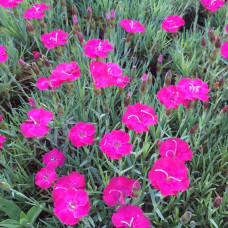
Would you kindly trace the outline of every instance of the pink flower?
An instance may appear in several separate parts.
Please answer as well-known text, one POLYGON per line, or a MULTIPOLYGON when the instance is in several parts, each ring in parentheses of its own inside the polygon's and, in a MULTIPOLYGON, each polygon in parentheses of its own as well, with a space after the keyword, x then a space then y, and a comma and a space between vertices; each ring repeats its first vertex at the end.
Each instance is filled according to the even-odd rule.
POLYGON ((215 11, 219 9, 220 7, 224 6, 225 3, 224 0, 201 0, 201 4, 203 5, 205 9, 207 9, 211 11, 215 11))
POLYGON ((228 23, 226 26, 226 32, 228 35, 228 23))
POLYGON ((56 184, 54 184, 53 188, 52 197, 55 202, 56 200, 56 199, 64 195, 66 191, 67 191, 70 189, 85 189, 85 181, 84 176, 77 172, 72 172, 67 176, 60 177, 59 179, 58 179, 56 184))
POLYGON ((84 45, 85 55, 89 57, 90 58, 95 58, 97 57, 104 58, 108 56, 107 52, 115 49, 113 47, 107 40, 103 41, 99 39, 92 39, 88 41, 86 45, 84 45))
POLYGON ((24 13, 24 17, 27 19, 34 19, 32 18, 42 19, 42 17, 46 14, 42 12, 51 8, 50 7, 50 6, 45 5, 45 3, 40 3, 42 4, 34 4, 32 8, 26 9, 28 10, 24 13))
POLYGON ((84 190, 80 189, 79 190, 73 189, 69 189, 65 194, 55 200, 54 205, 54 214, 59 218, 61 222, 67 225, 74 225, 78 223, 79 219, 87 215, 90 209, 90 204, 88 200, 89 198, 87 194, 84 190))
POLYGON ((9 8, 13 8, 19 5, 16 3, 21 2, 23 2, 23 0, 0 0, 0 6, 4 7, 4 8, 8 7, 9 8))
POLYGON ((100 147, 101 151, 107 155, 107 157, 111 158, 112 159, 119 159, 123 156, 121 155, 128 155, 131 153, 132 145, 128 142, 130 141, 130 137, 129 134, 121 130, 114 130, 110 133, 106 133, 103 137, 100 142, 100 147))
MULTIPOLYGON (((123 205, 125 204, 125 197, 133 197, 133 186, 137 181, 133 179, 127 178, 124 176, 120 176, 118 177, 114 177, 110 180, 109 185, 107 185, 103 191, 103 198, 106 203, 108 206, 123 205)), ((137 183, 138 185, 140 184, 138 183, 137 183)))
POLYGON ((188 143, 184 141, 179 138, 173 138, 175 139, 170 138, 162 142, 161 143, 159 152, 162 158, 163 157, 172 157, 178 160, 185 161, 190 161, 192 158, 193 154, 190 148, 189 147, 188 143))
POLYGON ((51 76, 56 80, 54 84, 55 84, 56 88, 57 87, 63 84, 64 82, 69 81, 73 81, 77 78, 79 78, 81 73, 80 74, 80 69, 75 61, 70 63, 63 63, 58 65, 53 71, 51 76))
POLYGON ((47 167, 52 168, 56 168, 56 167, 64 165, 65 159, 65 157, 62 151, 58 151, 58 149, 54 148, 56 149, 54 149, 48 153, 45 153, 43 157, 43 165, 44 163, 47 167))
POLYGON ((96 130, 94 126, 93 125, 89 123, 85 123, 79 122, 78 124, 70 129, 69 138, 72 143, 75 147, 80 147, 86 145, 92 145, 94 141, 94 137, 93 134, 94 134, 96 130))
POLYGON ((43 34, 42 33, 41 40, 46 48, 51 49, 57 46, 64 45, 68 40, 66 39, 68 35, 68 33, 64 33, 63 31, 59 29, 60 30, 50 32, 49 34, 43 34))
POLYGON ((89 66, 90 70, 93 80, 93 81, 95 85, 95 89, 106 87, 108 87, 112 85, 112 81, 113 81, 111 76, 109 75, 108 74, 108 68, 106 63, 102 62, 93 61, 89 66))
POLYGON ((22 135, 29 138, 30 137, 39 137, 43 136, 49 131, 49 127, 47 125, 53 118, 53 114, 49 111, 45 111, 42 107, 38 109, 34 109, 28 112, 27 117, 28 115, 29 120, 26 120, 25 123, 21 124, 20 128, 21 130, 22 135))
POLYGON ((174 33, 174 32, 179 30, 180 27, 185 25, 185 22, 182 17, 181 17, 177 15, 171 16, 173 15, 169 15, 166 19, 163 20, 162 25, 162 29, 163 29, 172 33, 174 33))
POLYGON ((222 45, 221 50, 221 56, 222 56, 227 59, 228 59, 228 41, 227 41, 222 45))
POLYGON ((0 136, 0 150, 2 148, 3 144, 3 142, 7 141, 5 140, 7 139, 3 136, 0 136))
POLYGON ((159 100, 161 104, 166 105, 164 106, 168 109, 174 108, 177 109, 178 107, 178 105, 183 104, 181 105, 187 106, 189 102, 189 101, 185 99, 185 98, 181 92, 177 90, 176 86, 171 85, 167 88, 168 87, 163 87, 162 89, 158 91, 157 97, 159 100))
POLYGON ((5 62, 8 58, 8 54, 4 53, 6 52, 6 47, 4 46, 0 46, 0 63, 3 62, 5 62))
POLYGON ((123 72, 123 70, 118 66, 120 65, 110 62, 109 62, 106 64, 108 68, 108 76, 111 77, 112 77, 112 84, 116 86, 122 87, 122 88, 126 86, 130 81, 130 78, 127 78, 127 76, 121 76, 123 72))
POLYGON ((157 160, 154 164, 153 168, 150 170, 149 175, 149 179, 154 188, 160 190, 163 196, 174 195, 178 194, 179 191, 184 191, 188 188, 190 181, 188 177, 188 170, 183 162, 174 158, 167 157, 165 158, 161 158, 157 160))
POLYGON ((181 92, 186 99, 191 100, 195 100, 196 98, 201 100, 204 101, 208 100, 209 96, 207 94, 210 90, 208 87, 207 83, 202 82, 201 79, 197 78, 192 80, 189 78, 182 78, 178 83, 176 86, 177 90, 181 92))
POLYGON ((29 98, 29 104, 31 108, 35 109, 36 108, 36 104, 33 98, 29 98))
POLYGON ((158 116, 154 114, 154 112, 153 108, 148 106, 148 105, 137 103, 136 104, 128 106, 123 116, 122 121, 130 130, 133 130, 137 132, 135 133, 147 132, 149 131, 148 126, 154 125, 156 124, 158 120, 158 116))
POLYGON ((140 207, 139 207, 135 205, 127 205, 117 209, 116 211, 117 212, 112 215, 112 222, 114 227, 119 228, 142 228, 150 228, 151 226, 151 224, 148 218, 144 215, 143 216, 143 212, 140 207))
POLYGON ((0 124, 3 120, 3 117, 4 116, 0 115, 0 124))
POLYGON ((54 169, 49 167, 44 167, 46 168, 42 168, 39 172, 38 171, 35 177, 35 184, 39 186, 39 187, 43 189, 47 189, 51 187, 52 183, 57 179, 57 175, 54 169))
POLYGON ((140 33, 144 33, 145 31, 145 29, 143 25, 141 25, 139 21, 136 21, 124 19, 121 21, 120 22, 121 27, 125 29, 128 32, 133 33, 133 34, 138 32, 140 33))
POLYGON ((37 81, 36 86, 41 90, 45 90, 49 89, 50 90, 54 90, 55 86, 56 87, 61 85, 58 85, 56 77, 54 75, 50 75, 49 79, 45 77, 40 77, 37 81))

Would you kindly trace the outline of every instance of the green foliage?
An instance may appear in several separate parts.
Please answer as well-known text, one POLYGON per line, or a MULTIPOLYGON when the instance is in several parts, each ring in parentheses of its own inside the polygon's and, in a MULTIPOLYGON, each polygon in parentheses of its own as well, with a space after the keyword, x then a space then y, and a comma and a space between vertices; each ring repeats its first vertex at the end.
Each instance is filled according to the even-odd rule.
POLYGON ((0 135, 4 135, 7 139, 0 152, 0 182, 7 182, 11 188, 6 191, 0 189, 0 227, 65 227, 53 213, 53 203, 51 195, 51 189, 43 190, 35 186, 35 175, 43 166, 42 155, 54 148, 62 150, 66 157, 65 166, 56 169, 59 177, 77 171, 84 175, 91 205, 91 213, 79 222, 78 227, 112 227, 111 218, 116 208, 108 207, 103 200, 102 191, 112 177, 122 175, 139 180, 142 190, 135 202, 128 199, 126 203, 132 203, 141 207, 150 220, 153 227, 193 227, 189 224, 181 224, 180 218, 187 210, 192 213, 191 221, 195 221, 196 227, 215 227, 224 228, 228 226, 226 218, 228 201, 226 184, 228 151, 227 136, 227 114, 220 113, 228 101, 227 83, 218 89, 212 88, 222 77, 227 78, 228 61, 221 58, 219 50, 212 55, 214 44, 210 42, 207 36, 209 28, 213 27, 216 36, 220 36, 223 44, 227 39, 224 28, 227 23, 227 4, 208 18, 198 0, 130 0, 115 1, 109 0, 89 1, 85 0, 75 1, 67 0, 67 13, 61 5, 60 1, 46 0, 46 4, 51 6, 51 10, 46 11, 45 32, 60 29, 69 33, 69 40, 62 50, 63 56, 57 56, 54 49, 48 51, 40 41, 42 31, 37 20, 30 20, 35 30, 34 34, 27 32, 23 13, 34 1, 24 0, 16 11, 0 8, 0 45, 6 45, 9 57, 4 67, 0 67, 0 112, 4 117, 5 126, 0 128, 0 135), (148 179, 148 173, 157 158, 155 151, 155 141, 159 139, 164 140, 170 137, 179 137, 188 142, 194 154, 192 161, 188 163, 190 183, 189 189, 174 196, 164 197, 152 187, 148 179), (128 92, 132 92, 131 105, 139 101, 139 90, 142 74, 152 72, 153 80, 140 102, 152 106, 159 117, 158 124, 149 128, 150 132, 144 134, 140 137, 133 131, 129 132, 133 146, 132 153, 118 161, 109 159, 99 150, 99 142, 103 135, 115 129, 128 130, 121 122, 125 109, 124 100, 128 92), (117 87, 103 88, 99 97, 95 94, 89 70, 90 59, 85 56, 83 46, 77 38, 73 36, 71 10, 73 2, 77 8, 77 15, 84 39, 100 38, 107 39, 115 48, 105 60, 118 63, 131 80, 130 86, 126 87, 122 96, 117 87), (163 87, 165 75, 169 69, 173 73, 172 84, 177 84, 180 78, 200 78, 211 87, 208 110, 201 101, 197 101, 193 109, 189 110, 181 106, 167 118, 165 108, 156 97, 158 91, 163 87), (60 101, 49 91, 40 91, 34 85, 39 76, 48 76, 59 63, 77 61, 81 71, 81 77, 72 83, 72 87, 65 84, 56 89, 60 101), (57 114, 50 124, 51 130, 45 137, 28 139, 21 135, 20 126, 27 118, 27 113, 30 109, 28 102, 29 97, 33 97, 37 105, 57 114), (92 146, 76 148, 70 143, 68 137, 69 129, 79 121, 92 123, 96 126, 95 141, 92 146), (188 24, 174 40, 172 35, 161 29, 162 20, 168 16, 176 14, 185 17, 188 24), (126 44, 126 33, 118 24, 123 18, 137 20, 146 26, 145 34, 135 34, 130 45, 126 44), (47 57, 51 64, 51 69, 47 67, 39 67, 40 75, 25 69, 19 65, 18 58, 31 65, 34 60, 32 51, 38 51, 47 57), (116 27, 105 34, 107 27, 105 12, 110 12, 113 8, 116 13, 116 27), (95 29, 86 21, 87 7, 92 7, 92 15, 95 25, 95 29), (157 58, 161 53, 163 57, 161 73, 156 73, 157 58), (215 209, 212 204, 217 195, 223 200, 219 208, 215 209), (196 134, 190 136, 189 131, 195 124, 200 127, 196 134), (58 103, 64 106, 64 115, 57 115, 58 103), (203 50, 200 44, 202 35, 206 40, 206 46, 203 50))

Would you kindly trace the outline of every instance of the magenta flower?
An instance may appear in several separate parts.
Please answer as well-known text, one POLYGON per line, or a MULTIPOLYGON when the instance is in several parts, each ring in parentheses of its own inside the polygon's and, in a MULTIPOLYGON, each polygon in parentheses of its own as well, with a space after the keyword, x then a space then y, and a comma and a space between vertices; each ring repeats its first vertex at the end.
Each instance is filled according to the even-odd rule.
POLYGON ((80 147, 86 145, 92 145, 94 141, 94 137, 93 134, 94 134, 96 130, 94 126, 93 125, 89 123, 85 123, 79 122, 78 124, 70 129, 69 138, 72 143, 75 147, 80 147))
POLYGON ((207 9, 211 11, 217 11, 220 7, 224 6, 225 2, 224 0, 201 0, 201 4, 203 5, 205 9, 207 9))
POLYGON ((71 189, 64 193, 65 194, 55 200, 54 205, 54 214, 59 218, 61 222, 67 225, 74 225, 78 223, 79 219, 87 215, 90 210, 90 204, 88 200, 89 198, 87 194, 84 190, 80 189, 79 190, 75 189, 71 189))
POLYGON ((56 77, 54 75, 50 75, 49 79, 45 77, 41 77, 38 79, 36 84, 35 85, 41 90, 45 90, 49 89, 50 90, 54 90, 55 86, 56 87, 61 85, 58 85, 56 77))
POLYGON ((169 109, 173 108, 178 109, 178 105, 183 104, 181 105, 187 106, 189 102, 180 91, 177 90, 176 86, 172 85, 171 85, 167 88, 168 87, 163 87, 162 89, 158 91, 157 96, 161 104, 165 105, 166 108, 169 109))
POLYGON ((161 142, 160 147, 159 154, 160 152, 161 157, 171 157, 185 162, 186 161, 190 161, 192 158, 193 154, 191 150, 189 147, 188 143, 184 141, 179 138, 175 138, 173 139, 171 138, 161 142))
POLYGON ((30 137, 39 137, 43 136, 49 131, 49 127, 47 125, 53 118, 53 114, 49 111, 45 111, 42 107, 38 109, 34 109, 28 112, 27 117, 28 115, 29 120, 26 120, 25 123, 21 124, 20 128, 22 135, 29 138, 30 137))
POLYGON ((64 193, 70 189, 85 189, 85 181, 84 176, 77 172, 71 172, 68 176, 64 176, 59 178, 56 183, 53 187, 52 197, 55 202, 56 200, 56 199, 66 194, 64 193))
POLYGON ((73 81, 77 78, 79 78, 81 73, 80 74, 80 69, 75 61, 70 63, 63 63, 58 65, 53 71, 51 76, 55 79, 55 87, 57 87, 63 84, 64 82, 69 81, 73 81))
POLYGON ((65 159, 65 157, 62 151, 58 151, 58 149, 54 148, 56 149, 54 149, 48 153, 45 153, 43 157, 43 165, 44 163, 47 167, 52 168, 56 168, 56 167, 64 165, 65 159))
POLYGON ((168 31, 172 33, 173 33, 179 30, 180 27, 185 25, 185 22, 182 17, 181 17, 177 15, 171 16, 173 15, 169 15, 166 19, 163 20, 162 25, 162 29, 166 30, 164 31, 168 31))
POLYGON ((133 179, 127 178, 124 176, 120 176, 118 177, 114 177, 109 181, 109 185, 107 185, 103 191, 103 198, 106 203, 108 206, 123 205, 125 204, 125 197, 133 197, 133 186, 136 182, 139 186, 139 182, 133 179))
POLYGON ((7 141, 5 140, 7 139, 3 136, 0 136, 0 150, 2 148, 3 144, 3 142, 7 141))
POLYGON ((160 190, 163 196, 174 195, 178 194, 179 191, 184 191, 188 188, 190 181, 188 177, 188 170, 183 162, 174 158, 167 157, 165 158, 161 158, 157 160, 154 164, 153 168, 149 171, 148 177, 150 181, 154 188, 160 190))
POLYGON ((226 32, 228 35, 228 23, 226 26, 226 32))
POLYGON ((108 76, 111 77, 112 77, 112 84, 116 86, 122 87, 122 88, 126 86, 130 81, 130 78, 127 78, 127 76, 121 76, 123 72, 123 71, 118 64, 112 63, 113 62, 109 62, 106 64, 108 68, 108 76))
POLYGON ((43 189, 47 189, 51 187, 52 183, 57 179, 57 175, 54 169, 55 168, 46 167, 44 168, 43 168, 38 172, 37 173, 35 177, 35 184, 39 186, 39 187, 43 189))
POLYGON ((144 215, 143 216, 143 212, 141 208, 135 205, 127 205, 117 209, 116 211, 117 212, 112 215, 112 222, 114 227, 119 228, 150 228, 151 226, 151 224, 148 218, 144 215))
POLYGON ((124 19, 121 21, 120 22, 121 27, 125 29, 128 32, 133 33, 133 34, 138 32, 140 33, 144 33, 145 31, 145 29, 143 25, 141 25, 139 21, 136 21, 124 19))
POLYGON ((8 54, 4 53, 6 52, 6 47, 4 46, 0 46, 0 63, 3 62, 5 62, 8 58, 8 54))
POLYGON ((50 6, 45 5, 45 3, 40 3, 42 4, 34 4, 32 8, 26 9, 28 10, 24 13, 24 17, 27 19, 34 19, 32 18, 42 19, 45 14, 45 13, 42 12, 51 8, 50 7, 50 6))
POLYGON ((221 50, 221 56, 222 56, 227 59, 228 59, 228 41, 227 41, 222 45, 221 50))
POLYGON ((129 143, 130 139, 130 138, 129 134, 121 130, 114 130, 110 133, 106 133, 103 137, 100 142, 100 148, 102 152, 106 154, 108 158, 114 159, 118 159, 122 158, 123 155, 129 155, 131 152, 132 148, 132 144, 129 143))
POLYGON ((8 7, 9 8, 13 8, 17 6, 18 6, 18 2, 23 2, 23 0, 0 0, 0 6, 4 7, 4 8, 8 7))
POLYGON ((93 61, 90 65, 90 70, 93 80, 95 87, 95 89, 112 86, 113 85, 118 86, 123 88, 124 87, 130 82, 130 79, 125 76, 126 77, 121 76, 121 75, 123 71, 119 66, 120 65, 116 64, 110 62, 108 63, 93 61))
POLYGON ((85 55, 89 57, 90 58, 95 58, 97 57, 104 58, 108 56, 107 52, 115 49, 113 47, 107 40, 103 41, 99 39, 92 39, 88 41, 86 45, 84 45, 85 55))
POLYGON ((135 133, 147 132, 149 131, 148 126, 154 125, 156 124, 158 120, 158 116, 154 114, 154 112, 153 108, 148 106, 148 105, 137 103, 136 104, 128 106, 123 116, 122 121, 130 130, 133 130, 137 132, 135 133))
POLYGON ((195 100, 196 98, 200 100, 204 101, 208 100, 209 96, 207 94, 210 90, 208 87, 207 83, 202 82, 201 79, 197 78, 192 80, 189 78, 182 78, 178 83, 176 86, 177 90, 181 92, 186 99, 191 100, 195 100))
POLYGON ((66 39, 68 35, 68 33, 64 33, 63 31, 59 29, 60 30, 50 32, 49 34, 43 34, 42 33, 41 40, 46 48, 51 49, 57 46, 64 45, 68 40, 66 39))

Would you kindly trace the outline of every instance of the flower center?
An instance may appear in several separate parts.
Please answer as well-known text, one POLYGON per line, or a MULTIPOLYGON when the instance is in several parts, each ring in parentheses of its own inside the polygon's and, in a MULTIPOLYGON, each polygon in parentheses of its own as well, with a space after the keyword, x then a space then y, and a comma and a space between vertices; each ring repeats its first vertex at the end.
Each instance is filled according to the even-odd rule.
POLYGON ((101 42, 99 42, 98 49, 99 52, 100 50, 102 46, 101 47, 101 42))
POLYGON ((45 175, 44 178, 44 180, 48 180, 49 177, 47 176, 49 175, 45 175))
POLYGON ((117 149, 120 145, 118 143, 115 143, 114 145, 117 149))
POLYGON ((134 23, 132 20, 130 24, 131 29, 133 29, 134 23))
POLYGON ((32 116, 28 117, 32 120, 35 125, 39 125, 38 124, 34 119, 32 116))
POLYGON ((40 8, 40 7, 33 6, 33 9, 34 7, 37 13, 38 13, 38 12, 40 8))
POLYGON ((58 40, 58 34, 57 32, 55 37, 51 37, 50 40, 54 40, 56 43, 58 40))
POLYGON ((56 161, 56 159, 57 158, 53 157, 52 156, 51 161, 56 161))
POLYGON ((183 181, 179 179, 171 176, 169 176, 167 172, 161 169, 156 169, 155 172, 163 172, 166 176, 166 181, 171 181, 171 179, 175 180, 179 182, 183 181))
POLYGON ((127 225, 128 225, 129 228, 133 227, 132 226, 132 222, 133 224, 134 217, 132 217, 130 221, 130 223, 129 223, 125 221, 121 221, 121 223, 123 223, 127 225))
POLYGON ((174 152, 173 150, 169 150, 166 152, 166 156, 169 154, 167 153, 172 153, 174 157, 176 156, 177 144, 176 140, 172 140, 175 144, 174 152))
POLYGON ((196 93, 200 91, 199 90, 200 86, 195 86, 191 83, 190 82, 188 88, 189 86, 189 88, 192 93, 196 93))
POLYGON ((71 202, 69 202, 70 209, 74 210, 76 208, 76 204, 71 202))

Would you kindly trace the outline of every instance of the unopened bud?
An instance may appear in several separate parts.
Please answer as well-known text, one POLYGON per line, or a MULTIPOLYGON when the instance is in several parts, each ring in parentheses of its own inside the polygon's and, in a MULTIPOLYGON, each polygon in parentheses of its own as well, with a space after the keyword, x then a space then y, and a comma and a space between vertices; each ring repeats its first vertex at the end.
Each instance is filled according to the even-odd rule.
POLYGON ((161 54, 158 58, 156 69, 156 72, 159 73, 161 72, 162 62, 162 60, 163 58, 161 54))
POLYGON ((0 189, 8 190, 11 189, 10 185, 6 182, 1 182, 0 180, 0 189))
POLYGON ((59 103, 57 109, 57 115, 60 116, 64 114, 64 109, 63 105, 59 103))
POLYGON ((146 92, 147 86, 147 82, 146 84, 147 80, 147 74, 144 73, 141 79, 141 83, 140 90, 141 95, 144 95, 146 92))
POLYGON ((209 39, 211 43, 215 42, 215 37, 214 32, 212 28, 210 28, 208 34, 209 39))
POLYGON ((32 25, 29 21, 26 21, 26 27, 29 32, 33 33, 34 31, 34 29, 32 25))
POLYGON ((214 92, 215 91, 217 91, 219 87, 219 82, 217 82, 213 83, 214 92))
POLYGON ((88 7, 87 12, 87 21, 88 23, 91 19, 91 15, 92 9, 91 7, 88 7))
POLYGON ((167 87, 171 85, 172 75, 170 70, 166 73, 165 78, 165 86, 167 87))
POLYGON ((73 18, 77 16, 77 9, 75 5, 76 4, 73 4, 72 9, 72 16, 73 18))
POLYGON ((42 58, 44 62, 45 66, 50 67, 51 67, 51 66, 47 58, 45 57, 47 56, 42 55, 42 58))
POLYGON ((158 62, 162 63, 163 57, 162 55, 159 55, 158 60, 158 62))
POLYGON ((221 43, 220 36, 217 36, 215 42, 215 47, 216 49, 220 49, 221 47, 221 43))
POLYGON ((126 97, 124 102, 124 106, 127 107, 130 103, 130 101, 132 94, 133 93, 129 92, 126 97))
POLYGON ((134 64, 131 70, 131 81, 133 81, 136 77, 136 67, 134 64))
POLYGON ((198 132, 199 126, 197 125, 195 125, 190 129, 189 134, 192 135, 196 134, 198 132))
POLYGON ((4 122, 3 121, 3 117, 4 116, 0 115, 0 123, 4 122))
POLYGON ((228 110, 228 105, 225 106, 225 108, 224 106, 220 112, 220 114, 225 114, 228 110))
POLYGON ((147 76, 147 83, 146 81, 148 88, 152 83, 152 73, 150 71, 147 76))
POLYGON ((224 86, 225 82, 225 78, 223 77, 221 77, 219 81, 219 83, 218 87, 221 88, 224 86))
POLYGON ((112 8, 110 15, 112 20, 115 19, 115 12, 112 8))
POLYGON ((204 102, 203 103, 203 111, 207 111, 209 108, 209 100, 208 100, 204 102))
POLYGON ((201 47, 204 48, 206 47, 206 43, 205 38, 206 37, 202 36, 201 41, 201 47))
POLYGON ((168 118, 172 115, 173 109, 172 107, 171 109, 167 109, 166 111, 166 115, 168 118))
POLYGON ((78 20, 76 16, 74 16, 73 19, 73 23, 77 25, 78 24, 78 20))
POLYGON ((38 61, 40 58, 40 53, 36 51, 34 51, 32 52, 34 59, 38 61))
POLYGON ((29 98, 29 104, 31 108, 35 109, 36 107, 36 106, 35 102, 33 98, 29 98))
POLYGON ((127 44, 129 41, 130 43, 133 35, 133 33, 129 32, 127 34, 126 40, 127 44))
POLYGON ((109 15, 106 11, 105 16, 106 20, 109 21, 110 19, 109 15))
POLYGON ((32 68, 35 74, 38 75, 40 74, 40 72, 36 63, 34 62, 32 62, 32 68))
POLYGON ((222 198, 220 197, 216 197, 213 203, 213 208, 217 208, 221 205, 222 201, 222 198))
POLYGON ((19 64, 22 66, 26 66, 26 64, 23 60, 19 59, 18 60, 19 64))
POLYGON ((79 42, 84 44, 85 42, 83 35, 79 32, 77 31, 76 35, 77 33, 77 37, 79 41, 79 42))
POLYGON ((19 59, 18 61, 20 65, 24 67, 27 71, 31 71, 32 70, 30 66, 28 65, 30 64, 25 63, 23 60, 19 59))
POLYGON ((160 147, 160 145, 162 141, 159 139, 157 139, 155 143, 155 152, 158 156, 159 153, 160 147))
POLYGON ((132 186, 132 194, 133 198, 137 198, 139 195, 141 191, 141 187, 139 182, 137 181, 135 181, 132 186))
POLYGON ((102 95, 101 94, 101 89, 97 88, 99 89, 94 89, 94 93, 98 96, 102 95))
POLYGON ((187 106, 187 111, 189 111, 193 109, 195 104, 195 101, 194 100, 190 100, 188 105, 187 106))
POLYGON ((156 51, 157 45, 157 44, 156 42, 151 51, 152 56, 156 51))
POLYGON ((190 220, 192 216, 192 213, 188 211, 187 210, 184 214, 184 215, 181 216, 181 222, 182 224, 186 224, 189 223, 190 220))

